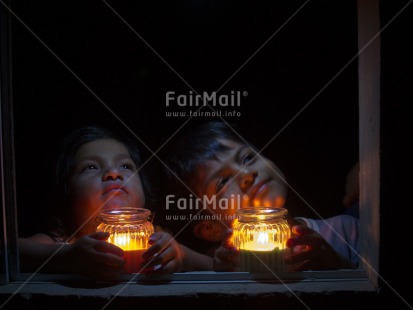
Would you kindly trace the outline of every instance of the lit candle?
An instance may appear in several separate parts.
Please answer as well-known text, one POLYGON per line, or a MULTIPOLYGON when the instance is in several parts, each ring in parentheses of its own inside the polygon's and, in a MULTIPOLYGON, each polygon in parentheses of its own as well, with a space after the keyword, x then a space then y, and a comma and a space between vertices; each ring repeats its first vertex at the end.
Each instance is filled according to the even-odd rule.
POLYGON ((150 211, 146 209, 132 208, 120 208, 100 211, 100 219, 101 223, 97 226, 97 231, 109 232, 109 237, 107 241, 119 247, 124 251, 125 269, 126 273, 139 273, 142 269, 141 263, 143 262, 142 255, 148 247, 148 240, 150 235, 154 233, 154 228, 151 222, 147 221, 150 215, 150 211))
POLYGON ((260 272, 271 272, 287 271, 287 266, 284 261, 285 255, 288 250, 286 246, 286 241, 290 236, 291 233, 290 228, 285 218, 287 211, 283 209, 255 208, 250 208, 246 209, 242 209, 238 211, 238 219, 234 224, 233 243, 240 251, 239 271, 260 272))

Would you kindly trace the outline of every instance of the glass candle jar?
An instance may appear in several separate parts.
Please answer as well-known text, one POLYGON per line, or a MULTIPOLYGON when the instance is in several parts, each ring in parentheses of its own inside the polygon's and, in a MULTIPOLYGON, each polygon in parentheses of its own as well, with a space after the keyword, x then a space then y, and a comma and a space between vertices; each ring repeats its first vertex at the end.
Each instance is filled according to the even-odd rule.
POLYGON ((287 210, 283 208, 274 209, 262 207, 256 208, 246 208, 238 210, 237 214, 238 218, 233 225, 233 243, 240 253, 239 271, 258 272, 278 272, 287 271, 287 266, 284 261, 286 252, 289 250, 286 245, 286 241, 291 237, 291 229, 286 219, 287 214, 287 210))
POLYGON ((124 250, 125 269, 127 273, 137 273, 142 269, 141 265, 142 261, 142 255, 148 247, 148 240, 150 235, 154 233, 154 226, 149 220, 151 214, 150 210, 141 208, 120 208, 118 209, 114 209, 104 210, 100 212, 99 223, 96 231, 109 232, 109 237, 107 241, 119 247, 124 250))

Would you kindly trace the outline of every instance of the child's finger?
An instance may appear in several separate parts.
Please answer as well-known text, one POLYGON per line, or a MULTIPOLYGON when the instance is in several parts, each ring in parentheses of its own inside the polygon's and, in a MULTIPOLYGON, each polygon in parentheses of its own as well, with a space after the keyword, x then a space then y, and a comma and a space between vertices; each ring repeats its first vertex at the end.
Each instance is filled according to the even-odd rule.
POLYGON ((149 238, 148 243, 152 245, 153 244, 157 241, 161 239, 162 238, 162 234, 155 232, 157 233, 153 233, 149 238))
POLYGON ((296 235, 305 235, 314 233, 314 230, 305 225, 296 225, 292 227, 292 233, 296 235))
POLYGON ((222 240, 221 245, 224 247, 228 247, 226 248, 232 247, 232 239, 233 230, 230 228, 229 228, 224 231, 222 240))
POLYGON ((124 251, 122 249, 115 245, 104 241, 98 241, 93 247, 96 251, 106 253, 110 253, 121 257, 124 255, 124 251))
POLYGON ((106 240, 108 239, 110 234, 108 233, 110 232, 97 232, 93 233, 88 236, 96 240, 106 240))
POLYGON ((158 255, 161 249, 159 245, 160 244, 154 243, 156 244, 152 244, 142 255, 142 258, 145 260, 152 258, 154 256, 158 255))
POLYGON ((116 269, 120 267, 124 266, 124 261, 121 257, 113 255, 110 254, 112 253, 97 253, 99 254, 95 255, 94 260, 95 264, 104 264, 104 268, 109 266, 113 266, 115 270, 116 269))
POLYGON ((149 268, 153 268, 153 267, 158 265, 162 265, 162 258, 158 256, 153 256, 148 259, 143 260, 141 264, 142 267, 146 269, 149 268))

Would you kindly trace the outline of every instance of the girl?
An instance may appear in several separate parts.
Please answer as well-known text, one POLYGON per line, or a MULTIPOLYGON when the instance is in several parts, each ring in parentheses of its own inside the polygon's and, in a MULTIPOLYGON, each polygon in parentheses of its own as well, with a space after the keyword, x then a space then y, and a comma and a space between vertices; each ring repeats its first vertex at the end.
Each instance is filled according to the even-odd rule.
MULTIPOLYGON (((56 166, 57 195, 56 204, 59 208, 53 227, 44 232, 19 240, 21 271, 25 272, 34 271, 40 267, 42 272, 74 273, 102 280, 111 279, 124 272, 123 250, 106 242, 109 234, 101 232, 96 233, 96 217, 102 208, 109 209, 123 207, 146 208, 151 197, 148 180, 142 172, 140 154, 136 145, 129 140, 105 128, 91 126, 81 128, 73 132, 64 140, 56 166)), ((145 272, 154 273, 168 273, 181 271, 212 268, 212 259, 192 251, 176 242, 168 233, 160 231, 154 233, 149 240, 151 246, 143 255, 145 272)))

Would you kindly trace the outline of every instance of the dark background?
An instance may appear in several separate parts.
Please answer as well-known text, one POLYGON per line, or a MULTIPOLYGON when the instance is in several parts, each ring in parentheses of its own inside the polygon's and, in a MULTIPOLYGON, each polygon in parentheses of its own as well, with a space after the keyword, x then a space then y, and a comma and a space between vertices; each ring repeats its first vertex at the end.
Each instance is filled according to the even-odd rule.
MULTIPOLYGON (((283 171, 293 190, 288 198, 289 208, 299 215, 316 217, 306 203, 324 217, 342 212, 345 175, 358 158, 358 108, 357 61, 352 61, 336 79, 335 75, 357 54, 356 1, 348 1, 307 3, 299 10, 305 1, 260 1, 259 5, 246 1, 190 1, 108 2, 129 25, 124 23, 105 3, 98 1, 72 2, 34 1, 26 2, 12 1, 12 9, 21 21, 13 18, 13 74, 16 150, 17 188, 20 229, 25 235, 34 231, 44 208, 43 197, 50 187, 48 176, 54 152, 63 135, 75 127, 93 123, 108 123, 112 126, 127 127, 136 135, 146 156, 163 147, 163 143, 189 118, 165 116, 166 111, 194 111, 198 108, 165 107, 165 95, 167 91, 183 94, 217 90, 229 79, 218 94, 228 94, 232 91, 248 92, 247 96, 241 98, 241 107, 215 107, 222 112, 237 110, 241 116, 224 118, 228 122, 238 126, 244 136, 259 148, 266 146, 263 153, 274 160, 283 171), (304 198, 299 200, 294 191, 304 198), (272 36, 267 44, 259 49, 272 36)), ((212 117, 195 117, 183 126, 185 130, 212 117)), ((154 158, 148 166, 158 167, 161 163, 154 158)), ((207 106, 200 111, 211 111, 207 106)))
MULTIPOLYGON (((122 127, 126 124, 140 138, 146 157, 161 146, 187 119, 165 117, 165 91, 187 94, 191 90, 147 45, 101 1, 29 1, 12 1, 12 8, 19 17, 87 86, 89 90, 17 20, 13 18, 13 76, 19 228, 23 235, 34 232, 44 209, 43 199, 49 188, 49 173, 52 155, 63 135, 76 126, 100 122, 122 127), (108 111, 108 106, 118 117, 108 111)), ((324 88, 331 80, 357 53, 356 1, 310 1, 226 84, 221 93, 240 90, 249 92, 238 109, 242 116, 225 120, 240 125, 246 137, 261 147, 276 136, 264 151, 281 167, 294 189, 324 217, 343 212, 341 204, 345 175, 358 157, 358 115, 357 62, 353 61, 328 87, 324 88), (278 133, 308 102, 312 102, 290 125, 278 133)), ((245 1, 187 1, 138 3, 110 1, 117 11, 193 89, 199 92, 217 90, 305 2, 296 1, 262 1, 253 4, 245 1)), ((366 307, 385 305, 400 309, 408 308, 411 292, 409 283, 412 277, 410 247, 411 207, 411 152, 413 45, 413 9, 410 4, 381 34, 382 51, 381 106, 381 148, 380 267, 381 299, 361 301, 359 305, 366 307)), ((383 28, 409 1, 381 1, 381 23, 383 28)), ((294 195, 288 199, 306 216, 312 216, 308 208, 294 195)), ((197 118, 186 124, 185 129, 207 119, 197 118)), ((356 296, 350 296, 346 301, 356 300, 356 296)), ((160 164, 155 159, 151 164, 160 164)))

